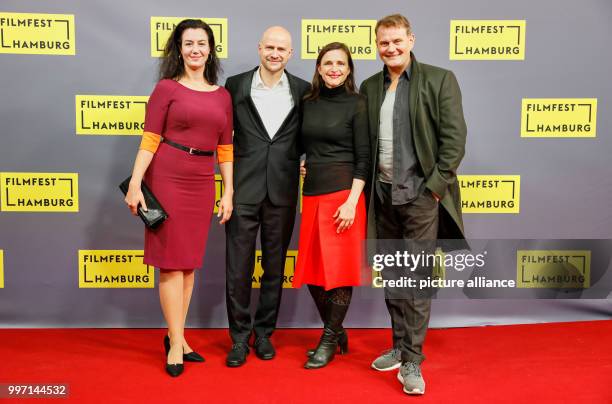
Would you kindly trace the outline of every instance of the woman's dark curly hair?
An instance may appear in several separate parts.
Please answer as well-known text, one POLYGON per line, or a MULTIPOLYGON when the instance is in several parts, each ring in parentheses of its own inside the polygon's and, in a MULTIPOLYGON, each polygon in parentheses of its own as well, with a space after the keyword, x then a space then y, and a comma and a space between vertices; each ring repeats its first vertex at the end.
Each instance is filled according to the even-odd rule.
POLYGON ((203 29, 206 33, 208 37, 210 52, 206 61, 206 66, 204 72, 204 77, 207 82, 212 85, 217 84, 218 76, 221 71, 220 63, 216 53, 215 38, 212 30, 208 24, 201 20, 197 19, 185 19, 176 26, 167 41, 161 61, 159 76, 160 79, 172 79, 176 80, 182 77, 185 72, 184 63, 181 54, 182 37, 183 33, 186 29, 203 29))

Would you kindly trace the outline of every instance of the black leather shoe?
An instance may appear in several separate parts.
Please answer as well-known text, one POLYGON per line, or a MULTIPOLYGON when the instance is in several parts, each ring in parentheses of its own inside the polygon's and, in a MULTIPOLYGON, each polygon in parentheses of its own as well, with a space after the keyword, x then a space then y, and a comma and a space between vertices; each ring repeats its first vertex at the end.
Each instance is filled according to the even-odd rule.
MULTIPOLYGON (((178 364, 170 364, 166 363, 165 369, 168 374, 173 377, 176 377, 182 374, 184 370, 184 366, 182 363, 178 364)), ((167 357, 169 351, 169 347, 166 354, 167 357)))
POLYGON ((260 337, 256 339, 254 344, 255 352, 257 357, 263 360, 270 360, 274 358, 276 352, 268 337, 260 337))
MULTIPOLYGON (((203 362, 206 360, 201 355, 194 351, 191 351, 193 352, 183 354, 183 361, 190 362, 203 362)), ((170 340, 167 334, 164 338, 164 346, 166 355, 168 355, 170 348, 170 340)))
MULTIPOLYGON (((342 329, 341 331, 337 333, 338 339, 338 344, 339 352, 340 354, 344 354, 348 353, 348 334, 347 334, 345 329, 342 329)), ((310 357, 314 354, 316 349, 314 347, 313 349, 309 349, 307 352, 307 356, 310 357)))
POLYGON ((231 351, 228 354, 226 358, 226 365, 229 367, 238 367, 243 365, 246 361, 247 356, 249 353, 249 349, 247 344, 242 342, 238 342, 233 344, 231 351))
POLYGON ((184 372, 184 365, 182 364, 166 364, 166 371, 169 375, 173 377, 177 377, 184 372))
POLYGON ((204 362, 205 360, 203 356, 194 351, 191 351, 193 352, 183 354, 183 360, 187 362, 204 362))

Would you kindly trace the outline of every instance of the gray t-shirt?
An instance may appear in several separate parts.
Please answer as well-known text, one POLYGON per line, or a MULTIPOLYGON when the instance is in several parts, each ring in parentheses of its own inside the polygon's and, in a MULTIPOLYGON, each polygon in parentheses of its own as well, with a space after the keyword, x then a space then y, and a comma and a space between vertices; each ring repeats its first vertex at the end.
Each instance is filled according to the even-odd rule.
POLYGON ((395 91, 387 90, 380 112, 379 136, 378 155, 378 179, 379 181, 391 184, 393 177, 393 116, 395 100, 395 91))

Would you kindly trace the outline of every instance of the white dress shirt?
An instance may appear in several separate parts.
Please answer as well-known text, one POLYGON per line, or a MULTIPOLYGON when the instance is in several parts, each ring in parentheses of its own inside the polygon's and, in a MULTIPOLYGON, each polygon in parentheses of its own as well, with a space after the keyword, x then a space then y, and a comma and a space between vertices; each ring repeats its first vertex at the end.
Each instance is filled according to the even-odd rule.
POLYGON ((278 82, 271 88, 267 87, 262 80, 260 74, 260 67, 253 76, 251 88, 251 97, 262 120, 269 137, 272 139, 280 128, 286 117, 292 109, 294 104, 287 76, 284 72, 278 82))

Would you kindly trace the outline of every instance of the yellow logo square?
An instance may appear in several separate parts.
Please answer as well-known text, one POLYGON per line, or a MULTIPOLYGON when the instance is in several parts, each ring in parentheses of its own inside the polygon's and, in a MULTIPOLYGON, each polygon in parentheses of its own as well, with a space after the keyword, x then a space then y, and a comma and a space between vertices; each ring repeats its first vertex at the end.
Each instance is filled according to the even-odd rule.
POLYGON ((81 95, 76 95, 75 100, 76 122, 76 135, 142 135, 144 128, 144 123, 148 96, 81 95))
POLYGON ((79 212, 78 173, 0 173, 0 194, 1 201, 0 210, 16 212, 79 212))
POLYGON ((75 55, 75 28, 74 15, 70 14, 13 13, 7 12, 0 12, 0 53, 19 54, 62 55, 75 55))
POLYGON ((143 264, 144 253, 142 250, 79 250, 79 288, 154 288, 154 267, 143 264))

